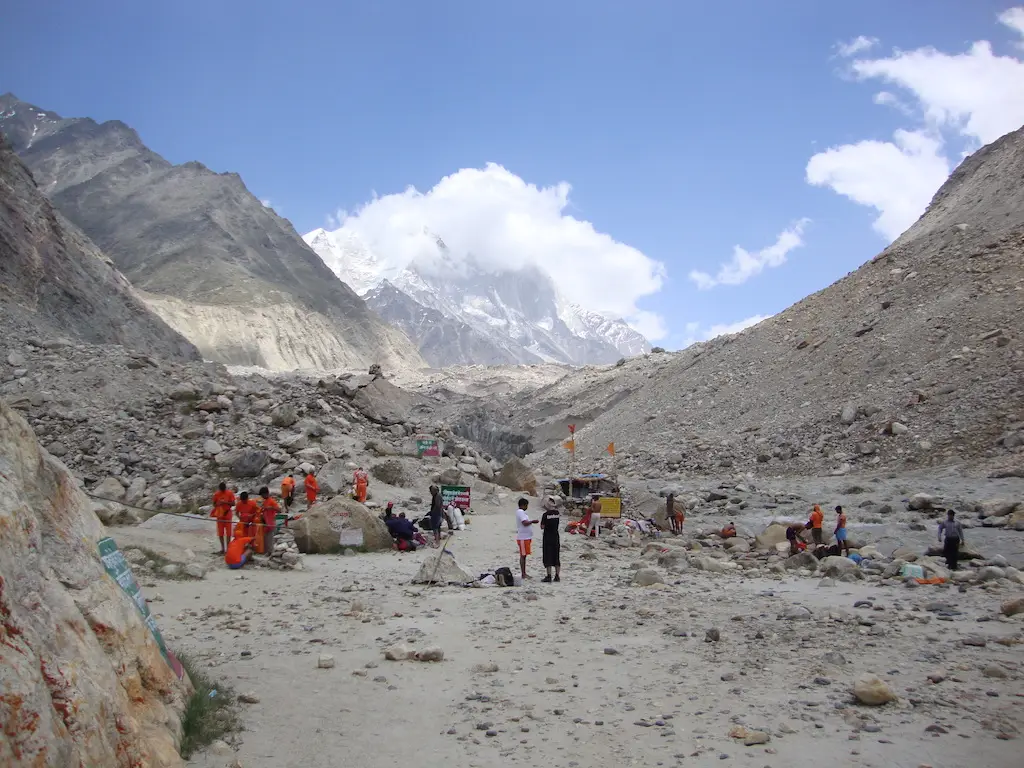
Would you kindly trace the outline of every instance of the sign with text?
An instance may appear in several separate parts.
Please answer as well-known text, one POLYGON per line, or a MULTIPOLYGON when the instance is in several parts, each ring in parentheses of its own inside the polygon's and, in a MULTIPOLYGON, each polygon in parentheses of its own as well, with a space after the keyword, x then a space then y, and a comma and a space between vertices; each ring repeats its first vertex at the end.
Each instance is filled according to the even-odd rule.
POLYGON ((151 614, 147 603, 125 557, 112 538, 108 537, 98 541, 98 548, 101 561, 106 571, 132 600, 143 617, 145 625, 149 628, 165 659, 179 679, 183 678, 184 670, 177 658, 167 648, 154 618, 151 614))
POLYGON ((365 542, 363 529, 358 528, 341 530, 340 535, 340 540, 339 542, 342 547, 362 547, 365 542))
POLYGON ((416 442, 417 457, 439 457, 441 454, 438 440, 435 438, 417 437, 416 442))
POLYGON ((467 486, 455 486, 443 485, 441 489, 442 502, 445 507, 452 505, 464 512, 470 510, 471 500, 471 489, 467 486))
POLYGON ((621 518, 621 497, 616 497, 606 496, 600 498, 601 508, 601 514, 602 518, 621 518))

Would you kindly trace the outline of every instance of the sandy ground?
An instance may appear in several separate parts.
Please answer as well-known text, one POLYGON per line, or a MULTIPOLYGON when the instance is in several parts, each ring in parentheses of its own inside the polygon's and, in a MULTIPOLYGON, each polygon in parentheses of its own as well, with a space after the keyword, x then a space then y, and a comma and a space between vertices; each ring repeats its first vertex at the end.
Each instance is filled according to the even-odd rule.
MULTIPOLYGON (((642 588, 629 583, 641 549, 618 550, 563 534, 563 583, 542 584, 538 541, 530 566, 536 579, 523 588, 421 588, 409 582, 428 552, 305 557, 303 572, 214 570, 204 581, 161 581, 145 589, 169 643, 210 665, 210 674, 239 693, 256 693, 260 703, 241 706, 245 725, 228 754, 205 753, 193 759, 195 767, 312 768, 352 764, 368 767, 401 765, 700 766, 848 766, 1019 767, 1024 709, 1024 645, 999 645, 997 638, 1024 638, 1024 617, 1000 618, 997 605, 1021 588, 917 588, 849 584, 821 587, 817 578, 788 577, 777 580, 687 571, 666 587, 642 588), (879 709, 855 704, 849 692, 852 681, 866 671, 888 680, 900 699, 879 709), (437 644, 446 652, 442 663, 384 661, 382 651, 397 640, 418 648, 437 644), (747 747, 728 734, 737 725, 769 732, 769 743, 747 747), (810 609, 810 620, 780 620, 779 613, 797 604, 810 609), (922 608, 939 599, 962 612, 944 618, 922 608), (318 669, 321 653, 334 655, 335 668, 318 669), (968 635, 986 639, 984 647, 961 643, 968 635), (720 642, 705 641, 710 628, 720 630, 720 642)), ((455 538, 452 549, 471 573, 516 566, 512 509, 488 508, 455 538)), ((209 551, 211 544, 196 538, 195 550, 209 551)))

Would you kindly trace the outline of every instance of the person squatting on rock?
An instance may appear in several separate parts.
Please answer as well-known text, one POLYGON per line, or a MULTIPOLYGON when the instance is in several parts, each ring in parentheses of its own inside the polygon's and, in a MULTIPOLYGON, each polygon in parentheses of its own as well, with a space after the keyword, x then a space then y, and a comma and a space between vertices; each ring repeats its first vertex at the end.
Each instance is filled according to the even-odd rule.
POLYGON ((817 546, 824 544, 822 527, 824 519, 824 515, 819 505, 815 503, 806 527, 811 529, 813 542, 817 546))
POLYGON ((273 540, 276 527, 276 519, 277 515, 280 511, 280 507, 276 501, 270 496, 268 487, 262 487, 259 492, 262 502, 261 508, 262 516, 262 553, 269 555, 273 552, 273 540))
POLYGON ((429 513, 429 519, 434 538, 434 548, 440 546, 441 534, 441 522, 443 515, 443 502, 439 487, 435 485, 431 485, 429 489, 431 496, 431 501, 429 513))
POLYGON ((296 484, 293 474, 289 473, 281 482, 281 494, 286 510, 289 510, 294 500, 294 495, 296 484))
POLYGON ((318 494, 320 489, 315 476, 312 471, 309 471, 304 479, 304 488, 308 506, 310 507, 316 503, 318 494))
POLYGON ((518 501, 517 518, 517 544, 519 555, 521 575, 524 580, 529 578, 526 569, 527 557, 532 553, 533 525, 538 523, 538 520, 531 520, 527 512, 529 502, 526 498, 522 498, 518 501))
POLYGON ((544 504, 540 524, 542 532, 542 548, 543 564, 547 572, 543 582, 560 582, 560 515, 557 502, 553 497, 548 496, 544 504))
POLYGON ((850 548, 847 539, 847 518, 842 506, 837 505, 835 508, 837 515, 836 527, 834 533, 840 553, 844 552, 847 557, 850 553, 850 548))
POLYGON ((725 539, 737 537, 737 530, 735 525, 733 522, 729 522, 728 524, 721 529, 720 534, 721 538, 725 539))
POLYGON ((800 524, 787 525, 786 536, 790 546, 789 555, 793 556, 805 550, 807 545, 800 539, 798 534, 804 529, 804 525, 800 524))
POLYGON ((964 541, 964 529, 961 523, 955 520, 955 514, 954 510, 949 510, 945 521, 940 522, 938 528, 938 541, 943 544, 943 553, 948 569, 954 571, 958 569, 959 551, 961 545, 964 541))
POLYGON ((227 488, 226 483, 221 482, 213 495, 213 508, 210 516, 216 519, 216 531, 220 547, 219 554, 224 554, 231 539, 232 511, 236 502, 235 494, 227 488))

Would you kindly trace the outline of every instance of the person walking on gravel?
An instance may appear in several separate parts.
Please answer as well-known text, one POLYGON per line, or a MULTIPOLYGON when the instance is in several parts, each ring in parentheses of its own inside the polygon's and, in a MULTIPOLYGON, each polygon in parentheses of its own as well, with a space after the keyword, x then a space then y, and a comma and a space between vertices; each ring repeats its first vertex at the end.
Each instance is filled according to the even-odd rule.
POLYGON ((550 496, 545 500, 544 509, 540 521, 542 532, 542 548, 543 564, 547 572, 543 582, 560 582, 560 515, 556 500, 550 496), (552 579, 552 570, 554 574, 552 579))
POLYGON ((955 514, 954 510, 949 510, 945 521, 939 523, 938 534, 938 541, 943 544, 943 553, 948 568, 952 571, 958 570, 958 564, 960 547, 964 540, 964 529, 961 523, 955 520, 955 514))
POLYGON ((532 526, 538 523, 538 520, 532 520, 527 512, 529 501, 525 498, 521 498, 518 503, 517 518, 517 544, 519 555, 521 575, 524 580, 528 579, 526 567, 527 558, 531 555, 532 551, 533 530, 532 526))

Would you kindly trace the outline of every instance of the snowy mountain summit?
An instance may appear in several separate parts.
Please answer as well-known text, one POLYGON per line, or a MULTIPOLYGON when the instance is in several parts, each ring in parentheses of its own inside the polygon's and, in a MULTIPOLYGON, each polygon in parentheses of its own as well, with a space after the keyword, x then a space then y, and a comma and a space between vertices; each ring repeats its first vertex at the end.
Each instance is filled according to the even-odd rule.
POLYGON ((418 346, 424 358, 433 366, 472 364, 494 365, 551 362, 574 364, 605 364, 650 351, 647 340, 623 321, 592 312, 566 300, 546 273, 531 265, 515 269, 488 268, 473 257, 457 258, 439 237, 424 233, 435 240, 436 254, 414 259, 404 267, 389 266, 353 231, 343 228, 332 231, 317 228, 303 238, 337 276, 367 301, 368 305, 388 322, 401 328, 418 346))

